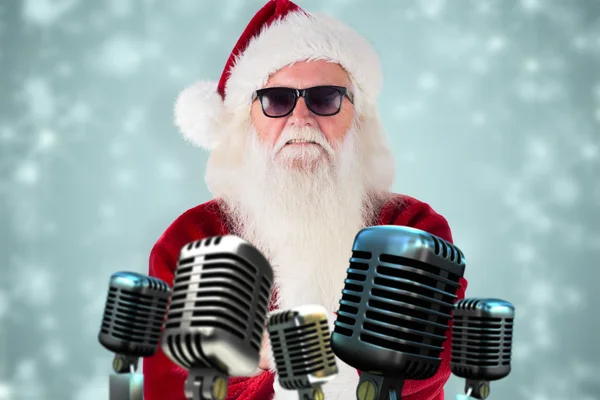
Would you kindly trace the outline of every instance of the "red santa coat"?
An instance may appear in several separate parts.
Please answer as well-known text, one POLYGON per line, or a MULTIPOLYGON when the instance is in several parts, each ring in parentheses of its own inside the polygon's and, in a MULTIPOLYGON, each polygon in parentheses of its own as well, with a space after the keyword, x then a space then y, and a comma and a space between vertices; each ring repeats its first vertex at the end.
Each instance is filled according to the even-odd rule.
MULTIPOLYGON (((172 223, 158 240, 151 251, 149 263, 149 275, 160 279, 172 285, 180 250, 186 243, 212 236, 225 235, 229 233, 225 217, 215 199, 186 211, 172 223)), ((411 227, 425 231, 452 242, 451 230, 445 218, 437 213, 427 204, 408 196, 398 195, 386 203, 379 213, 376 225, 395 225, 411 227)), ((143 359, 144 387, 144 400, 185 400, 184 383, 187 377, 187 371, 174 364, 159 348, 155 356, 143 359)), ((444 343, 440 367, 436 375, 429 379, 420 381, 406 380, 401 394, 404 400, 444 400, 444 386, 451 374, 450 368, 451 330, 446 333, 447 339, 444 343)), ((268 370, 253 377, 229 377, 227 400, 272 400, 274 395, 274 374, 268 370)), ((464 299, 467 281, 461 277, 457 298, 464 299)), ((276 293, 273 293, 269 310, 274 308, 276 293)))

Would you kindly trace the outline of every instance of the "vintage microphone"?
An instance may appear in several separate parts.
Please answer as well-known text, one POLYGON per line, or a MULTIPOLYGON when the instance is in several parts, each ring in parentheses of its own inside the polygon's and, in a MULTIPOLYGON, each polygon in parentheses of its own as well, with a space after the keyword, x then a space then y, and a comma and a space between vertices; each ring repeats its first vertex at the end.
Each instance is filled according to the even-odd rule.
POLYGON ((331 340, 332 351, 342 360, 351 366, 362 371, 356 393, 359 400, 375 400, 400 399, 405 379, 422 380, 435 376, 441 361, 440 356, 449 326, 453 304, 457 298, 456 294, 465 269, 465 258, 461 250, 447 241, 423 231, 403 226, 375 226, 361 230, 355 238, 349 267, 331 340))
POLYGON ((324 396, 321 386, 334 378, 338 372, 335 357, 330 346, 330 335, 326 309, 319 305, 303 305, 287 310, 273 312, 269 318, 267 327, 281 387, 288 390, 298 390, 299 400, 323 400, 324 396))
POLYGON ((143 374, 136 373, 139 357, 149 357, 155 354, 158 349, 161 328, 167 307, 170 289, 166 283, 158 279, 133 272, 117 272, 110 277, 108 293, 98 339, 102 346, 115 353, 113 361, 113 369, 115 373, 110 375, 109 382, 109 392, 110 400, 143 400, 143 374))
POLYGON ((172 294, 161 340, 161 349, 174 363, 189 371, 184 389, 187 400, 223 400, 227 394, 227 376, 248 376, 257 370, 260 352, 273 280, 273 269, 262 253, 249 243, 236 236, 228 235, 207 238, 187 244, 181 250, 177 268, 175 272, 172 294))
POLYGON ((490 390, 489 382, 501 379, 509 375, 511 368, 511 352, 515 309, 512 304, 504 300, 489 298, 469 298, 455 302, 453 317, 451 372, 460 378, 466 378, 465 389, 466 395, 457 395, 457 400, 485 399, 489 396, 490 390))

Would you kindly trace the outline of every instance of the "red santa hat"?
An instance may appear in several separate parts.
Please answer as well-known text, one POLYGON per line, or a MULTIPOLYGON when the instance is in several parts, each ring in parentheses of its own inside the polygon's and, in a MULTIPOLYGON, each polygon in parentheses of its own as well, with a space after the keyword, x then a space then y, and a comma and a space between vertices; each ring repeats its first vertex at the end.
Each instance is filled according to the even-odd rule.
POLYGON ((366 112, 375 105, 382 85, 382 74, 379 59, 369 42, 350 27, 328 16, 308 13, 289 0, 271 0, 257 12, 240 37, 227 61, 219 82, 200 81, 183 90, 176 101, 175 110, 175 122, 187 140, 201 147, 212 149, 221 141, 225 132, 221 125, 233 115, 249 115, 253 92, 265 86, 271 75, 286 66, 300 61, 323 60, 338 63, 347 71, 353 84, 355 108, 359 114, 366 112))

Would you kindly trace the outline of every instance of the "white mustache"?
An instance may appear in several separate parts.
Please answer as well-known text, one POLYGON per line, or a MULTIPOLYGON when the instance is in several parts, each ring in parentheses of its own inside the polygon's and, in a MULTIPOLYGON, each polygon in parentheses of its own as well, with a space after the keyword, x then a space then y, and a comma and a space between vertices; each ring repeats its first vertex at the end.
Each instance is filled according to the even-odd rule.
POLYGON ((307 142, 313 142, 321 146, 329 153, 333 153, 335 151, 324 136, 318 129, 312 128, 285 128, 282 132, 275 146, 275 151, 278 151, 286 145, 289 141, 293 140, 307 142))

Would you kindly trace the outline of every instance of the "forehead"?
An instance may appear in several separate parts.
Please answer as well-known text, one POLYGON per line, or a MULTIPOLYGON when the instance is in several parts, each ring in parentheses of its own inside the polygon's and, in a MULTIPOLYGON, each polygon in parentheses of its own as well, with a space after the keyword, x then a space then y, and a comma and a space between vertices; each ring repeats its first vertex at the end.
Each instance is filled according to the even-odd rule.
POLYGON ((265 86, 266 87, 282 86, 296 88, 305 88, 314 86, 325 85, 350 86, 350 79, 347 73, 339 64, 320 60, 308 61, 298 62, 284 67, 272 75, 265 86))

